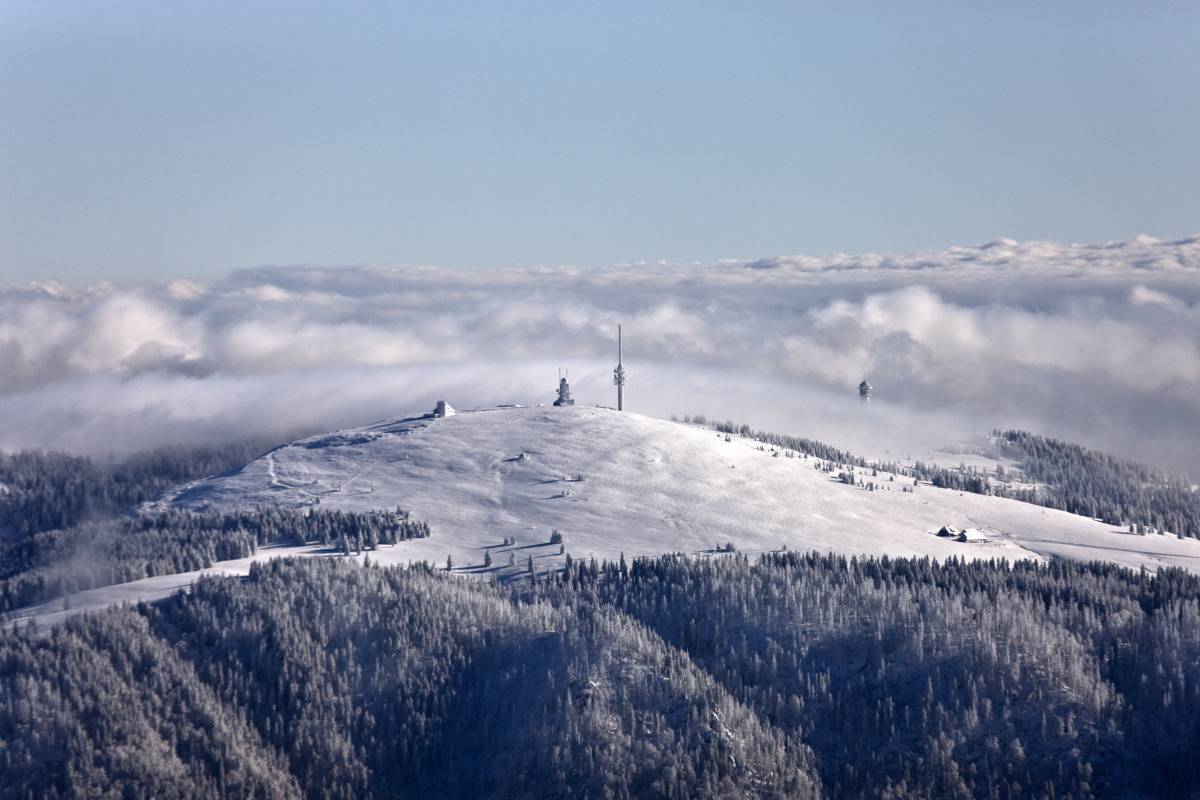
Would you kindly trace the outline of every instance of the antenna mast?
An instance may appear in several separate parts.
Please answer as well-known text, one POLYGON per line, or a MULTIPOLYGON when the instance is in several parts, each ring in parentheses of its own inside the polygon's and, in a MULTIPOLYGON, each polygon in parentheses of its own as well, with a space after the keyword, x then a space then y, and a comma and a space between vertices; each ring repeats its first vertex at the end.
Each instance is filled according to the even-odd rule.
POLYGON ((627 374, 623 366, 623 357, 622 326, 618 324, 618 364, 613 372, 614 378, 614 384, 617 388, 617 411, 623 411, 623 390, 627 380, 627 374))

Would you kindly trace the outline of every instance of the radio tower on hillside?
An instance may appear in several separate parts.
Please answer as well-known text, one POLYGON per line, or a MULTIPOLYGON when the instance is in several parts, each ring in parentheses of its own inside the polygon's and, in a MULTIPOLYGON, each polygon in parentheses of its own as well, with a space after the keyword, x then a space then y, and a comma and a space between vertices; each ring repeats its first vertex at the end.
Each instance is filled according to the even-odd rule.
POLYGON ((622 359, 622 330, 620 324, 618 327, 618 364, 614 369, 613 373, 614 377, 614 384, 617 388, 617 410, 623 411, 623 390, 627 380, 627 374, 623 366, 622 359))
POLYGON ((871 397, 872 387, 865 379, 858 385, 858 390, 861 402, 866 405, 869 405, 871 397))

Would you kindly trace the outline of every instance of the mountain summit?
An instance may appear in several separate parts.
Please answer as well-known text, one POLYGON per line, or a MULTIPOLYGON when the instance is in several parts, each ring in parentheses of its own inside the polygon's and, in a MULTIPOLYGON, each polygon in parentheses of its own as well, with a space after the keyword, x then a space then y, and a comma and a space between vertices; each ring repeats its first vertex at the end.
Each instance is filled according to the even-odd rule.
POLYGON ((489 549, 517 547, 520 568, 532 557, 539 571, 559 564, 566 555, 615 559, 674 552, 711 553, 729 547, 749 553, 784 549, 870 555, 1019 559, 1059 556, 1080 560, 1105 559, 1132 566, 1192 565, 1200 560, 1200 544, 1159 537, 1133 537, 1092 519, 1002 498, 913 485, 913 479, 857 468, 850 484, 843 477, 851 468, 702 427, 601 408, 571 407, 508 407, 460 412, 448 417, 410 417, 308 438, 274 450, 235 473, 194 482, 162 501, 172 507, 218 510, 258 507, 302 507, 349 510, 402 508, 433 526, 433 536, 379 553, 382 560, 445 562, 447 556, 463 569, 482 565, 489 549), (934 534, 944 527, 973 530, 970 543, 934 534), (565 549, 546 546, 557 530, 565 549))

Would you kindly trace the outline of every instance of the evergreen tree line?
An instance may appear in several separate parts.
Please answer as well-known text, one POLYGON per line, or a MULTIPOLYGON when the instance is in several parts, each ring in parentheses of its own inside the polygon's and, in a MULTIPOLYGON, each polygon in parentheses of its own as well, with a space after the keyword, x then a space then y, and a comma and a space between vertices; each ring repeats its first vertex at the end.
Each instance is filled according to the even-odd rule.
POLYGON ((346 552, 358 552, 430 535, 428 523, 410 519, 407 512, 268 509, 225 513, 174 511, 108 519, 58 530, 42 531, 0 547, 0 613, 61 596, 81 591, 160 575, 173 574, 211 567, 216 562, 253 556, 258 546, 273 543, 300 545, 322 543, 346 552))
POLYGON ((713 422, 712 427, 718 432, 745 437, 784 450, 791 450, 840 465, 864 467, 870 466, 865 459, 827 444, 807 438, 756 430, 745 424, 738 424, 728 420, 723 422, 713 422))
POLYGON ((746 437, 773 447, 810 455, 841 467, 870 467, 942 488, 1003 497, 1095 518, 1137 532, 1169 532, 1181 538, 1200 538, 1200 492, 1187 479, 1130 460, 1022 431, 993 431, 998 455, 1018 461, 1025 478, 1037 484, 1026 487, 992 480, 974 468, 952 468, 918 462, 909 467, 892 462, 869 464, 865 459, 814 440, 754 430, 748 425, 728 421, 711 423, 718 432, 746 437))
POLYGON ((1200 766, 1200 579, 1175 569, 1151 575, 1103 565, 868 559, 785 553, 750 560, 740 555, 568 563, 563 571, 509 586, 457 580, 428 567, 384 568, 331 559, 280 560, 254 565, 249 579, 209 578, 167 601, 74 618, 48 632, 9 629, 0 640, 0 794, 15 797, 572 797, 1099 798, 1195 797, 1200 766))

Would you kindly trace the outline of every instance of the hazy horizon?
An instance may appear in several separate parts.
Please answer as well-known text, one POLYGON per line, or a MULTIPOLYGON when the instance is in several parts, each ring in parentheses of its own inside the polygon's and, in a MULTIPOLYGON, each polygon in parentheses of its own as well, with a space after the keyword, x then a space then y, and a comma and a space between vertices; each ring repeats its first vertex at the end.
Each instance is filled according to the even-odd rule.
POLYGON ((202 278, 263 264, 435 264, 456 268, 709 261, 804 253, 912 252, 1010 239, 1082 242, 1189 235, 1198 229, 1200 104, 1189 101, 1200 76, 1200 11, 1194 4, 1014 3, 986 9, 924 0, 895 4, 498 4, 202 4, 9 2, 0 15, 0 282, 56 278, 72 284, 202 278))

